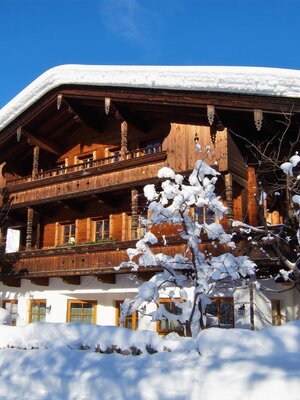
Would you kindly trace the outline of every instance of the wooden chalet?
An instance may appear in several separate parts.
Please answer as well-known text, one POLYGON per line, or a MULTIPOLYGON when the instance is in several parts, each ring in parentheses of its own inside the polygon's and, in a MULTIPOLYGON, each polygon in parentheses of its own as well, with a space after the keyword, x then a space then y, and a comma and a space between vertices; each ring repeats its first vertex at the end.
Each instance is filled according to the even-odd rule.
MULTIPOLYGON (((1 275, 2 287, 11 293, 22 289, 23 282, 33 290, 48 290, 54 278, 61 288, 81 288, 84 277, 92 277, 101 287, 118 287, 118 276, 130 272, 123 269, 117 271, 113 268, 127 259, 126 248, 132 247, 144 230, 140 222, 146 212, 143 188, 146 183, 157 182, 157 170, 166 165, 181 173, 189 173, 199 155, 195 151, 195 141, 200 143, 203 149, 210 145, 209 162, 221 172, 218 189, 229 210, 227 218, 220 222, 229 228, 232 218, 259 225, 254 194, 256 190, 255 173, 247 143, 259 138, 266 140, 280 130, 287 114, 291 117, 289 127, 292 137, 296 136, 299 128, 300 98, 196 89, 153 88, 146 86, 95 85, 79 82, 60 84, 46 91, 8 121, 0 132, 0 184, 2 192, 2 248, 5 244, 8 229, 19 232, 17 248, 6 254, 1 275)), ((162 227, 169 243, 167 250, 171 254, 179 252, 183 245, 172 227, 162 227)), ((257 253, 256 257, 263 267, 270 262, 257 253)), ((279 223, 285 215, 272 214, 273 222, 279 223)), ((147 277, 147 271, 141 271, 139 278, 147 277)), ((238 251, 246 252, 242 245, 238 251)))

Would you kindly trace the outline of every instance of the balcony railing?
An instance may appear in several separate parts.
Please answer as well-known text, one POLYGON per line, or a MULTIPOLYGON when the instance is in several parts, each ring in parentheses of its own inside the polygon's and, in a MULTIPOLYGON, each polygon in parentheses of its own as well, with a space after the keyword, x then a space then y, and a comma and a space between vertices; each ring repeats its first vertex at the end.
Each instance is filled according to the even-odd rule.
MULTIPOLYGON (((82 244, 71 246, 65 246, 53 248, 30 250, 6 254, 7 260, 10 260, 12 267, 8 272, 7 277, 32 277, 45 276, 82 275, 93 274, 105 272, 119 272, 114 268, 119 266, 121 262, 128 261, 128 257, 126 251, 127 248, 135 246, 136 240, 130 240, 128 241, 123 241, 92 244, 82 244)), ((181 238, 171 237, 169 246, 163 250, 168 254, 171 255, 184 251, 184 245, 181 238)), ((157 253, 161 253, 164 247, 163 242, 159 243, 153 248, 157 253)))
POLYGON ((117 163, 121 161, 133 159, 159 153, 163 150, 162 149, 161 145, 139 149, 136 149, 125 153, 125 157, 121 157, 121 153, 116 153, 111 156, 94 160, 90 160, 86 161, 76 164, 68 166, 62 166, 52 169, 44 171, 39 172, 35 177, 27 176, 15 179, 7 182, 7 186, 10 187, 30 182, 39 181, 45 179, 68 174, 78 171, 88 170, 110 164, 117 163))

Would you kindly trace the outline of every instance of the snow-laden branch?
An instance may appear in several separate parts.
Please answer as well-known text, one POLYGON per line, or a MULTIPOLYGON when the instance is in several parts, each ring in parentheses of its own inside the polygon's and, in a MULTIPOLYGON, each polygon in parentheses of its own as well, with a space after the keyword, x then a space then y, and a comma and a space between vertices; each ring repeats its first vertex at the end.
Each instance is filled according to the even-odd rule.
MULTIPOLYGON (((129 299, 124 303, 121 318, 146 303, 153 302, 157 304, 157 310, 151 313, 153 321, 163 318, 170 320, 174 319, 184 325, 187 334, 198 333, 199 329, 204 327, 206 305, 210 303, 210 294, 218 281, 237 281, 254 273, 256 265, 246 256, 233 256, 232 251, 235 246, 232 240, 232 235, 224 231, 223 227, 219 222, 228 211, 215 191, 215 185, 220 174, 203 160, 199 160, 188 179, 167 167, 160 169, 158 175, 161 181, 160 188, 152 184, 144 187, 144 194, 148 202, 149 217, 145 223, 149 231, 136 243, 136 247, 127 250, 129 261, 121 263, 119 268, 128 267, 135 272, 141 267, 154 267, 162 271, 140 286, 138 294, 135 298, 129 299), (177 226, 179 234, 185 244, 185 248, 182 254, 171 255, 162 253, 155 253, 153 246, 157 245, 158 239, 150 229, 155 226, 167 226, 172 225, 177 226), (215 216, 215 222, 210 224, 198 218, 198 209, 204 215, 208 212, 215 216), (172 307, 167 308, 159 300, 162 294, 170 299, 176 313, 172 312, 172 307), (204 236, 210 243, 210 247, 217 256, 203 250, 201 245, 204 236), (186 285, 192 287, 192 295, 185 290, 186 285), (180 301, 175 300, 179 297, 180 301)), ((164 239, 164 244, 167 249, 167 243, 164 239)))

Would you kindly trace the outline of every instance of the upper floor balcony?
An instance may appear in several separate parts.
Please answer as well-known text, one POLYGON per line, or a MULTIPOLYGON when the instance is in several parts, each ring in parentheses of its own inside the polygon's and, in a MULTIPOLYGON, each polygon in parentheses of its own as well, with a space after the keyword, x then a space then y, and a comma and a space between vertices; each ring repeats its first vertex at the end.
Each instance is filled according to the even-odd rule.
POLYGON ((158 170, 163 164, 167 156, 167 152, 162 150, 161 144, 156 146, 136 149, 132 151, 128 151, 122 155, 118 152, 111 156, 102 158, 84 160, 72 165, 61 165, 52 169, 39 171, 33 176, 27 176, 6 181, 6 185, 11 196, 13 196, 13 207, 15 207, 38 204, 42 201, 56 199, 58 200, 71 198, 81 193, 92 194, 95 192, 107 191, 108 187, 117 189, 121 186, 127 185, 134 182, 147 180, 155 177, 158 170))

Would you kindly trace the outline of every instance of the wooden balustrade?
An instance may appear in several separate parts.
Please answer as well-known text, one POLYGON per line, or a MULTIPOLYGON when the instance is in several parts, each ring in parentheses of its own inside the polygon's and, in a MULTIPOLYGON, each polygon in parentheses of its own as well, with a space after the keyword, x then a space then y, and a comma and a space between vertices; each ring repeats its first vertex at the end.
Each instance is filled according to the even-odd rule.
MULTIPOLYGON (((6 255, 7 260, 10 260, 11 268, 3 271, 2 280, 13 279, 44 277, 77 276, 84 275, 94 275, 110 273, 128 273, 132 271, 127 268, 118 268, 121 263, 128 260, 126 249, 135 247, 136 240, 127 241, 109 242, 93 244, 85 244, 36 250, 22 251, 15 253, 11 253, 6 255)), ((168 245, 164 245, 161 239, 156 246, 151 246, 153 252, 157 254, 162 253, 172 256, 179 253, 183 254, 186 247, 186 242, 179 237, 173 236, 166 238, 168 245)), ((277 259, 276 254, 271 258, 267 257, 255 248, 249 256, 270 274, 270 268, 273 268, 277 259)), ((216 248, 212 247, 210 240, 203 235, 202 241, 200 248, 202 252, 210 252, 214 255, 219 255, 229 250, 225 245, 221 245, 216 248)), ((239 240, 233 254, 238 255, 244 254, 247 245, 247 240, 239 240)), ((152 270, 158 270, 159 266, 147 267, 152 270)))
MULTIPOLYGON (((126 253, 126 249, 135 246, 135 241, 131 240, 132 241, 110 242, 95 244, 88 244, 60 247, 45 249, 26 251, 8 254, 7 257, 15 260, 15 265, 9 275, 19 277, 59 276, 64 275, 86 275, 110 272, 126 272, 114 268, 119 266, 121 262, 128 261, 128 257, 126 253)), ((165 247, 162 243, 152 248, 157 253, 164 252, 171 255, 184 251, 184 244, 181 238, 177 238, 171 237, 169 246, 165 247)), ((126 270, 127 274, 130 271, 126 270)))
MULTIPOLYGON (((34 177, 30 175, 25 177, 18 178, 7 182, 7 186, 10 188, 21 184, 38 181, 59 176, 72 173, 78 171, 83 171, 89 169, 95 168, 110 164, 115 163, 122 161, 120 154, 116 153, 115 155, 99 159, 86 161, 84 162, 68 166, 61 166, 57 168, 52 169, 38 172, 34 177)), ((152 147, 132 150, 125 153, 125 160, 129 160, 129 159, 147 156, 159 153, 162 151, 161 145, 152 147)))

